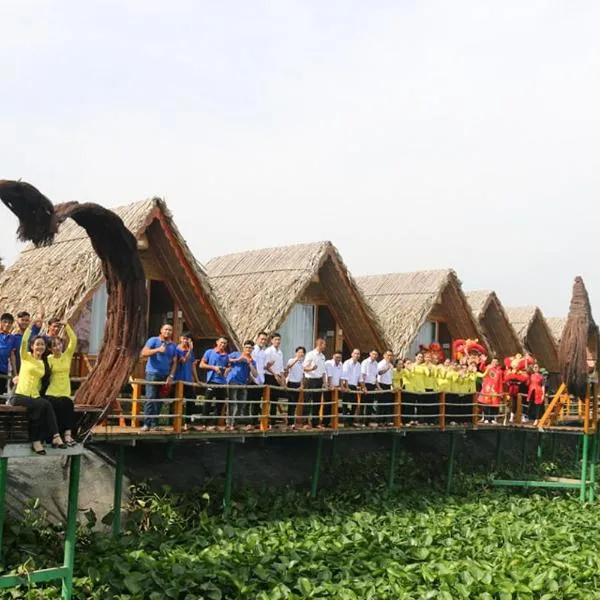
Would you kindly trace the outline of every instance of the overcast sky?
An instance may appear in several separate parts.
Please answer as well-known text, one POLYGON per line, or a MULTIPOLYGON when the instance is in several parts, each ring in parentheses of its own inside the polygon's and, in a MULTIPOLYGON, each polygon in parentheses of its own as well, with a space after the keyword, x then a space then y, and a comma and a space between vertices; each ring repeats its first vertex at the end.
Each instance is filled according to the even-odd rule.
MULTIPOLYGON (((504 1, 497 2, 365 0, 142 1, 0 0, 0 178, 21 178, 34 184, 55 202, 79 200, 115 206, 157 195, 165 198, 194 253, 202 263, 215 255, 258 247, 331 239, 355 275, 446 267, 456 268, 465 289, 494 288, 505 305, 539 304, 548 316, 566 313, 574 275, 583 275, 593 302, 600 303, 600 278, 596 276, 599 252, 600 128, 600 2, 504 1)), ((3 207, 0 254, 9 265, 17 258, 16 219, 3 207)))

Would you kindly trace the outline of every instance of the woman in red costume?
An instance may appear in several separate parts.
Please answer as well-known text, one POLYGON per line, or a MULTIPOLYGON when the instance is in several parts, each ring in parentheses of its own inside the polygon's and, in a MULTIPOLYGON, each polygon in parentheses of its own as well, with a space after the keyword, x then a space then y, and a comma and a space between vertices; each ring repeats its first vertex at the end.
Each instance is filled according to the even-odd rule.
POLYGON ((491 423, 497 418, 503 387, 503 374, 498 361, 495 357, 484 371, 482 386, 478 401, 483 407, 483 415, 482 422, 491 423))
POLYGON ((504 380, 507 386, 507 392, 510 398, 510 423, 514 422, 515 413, 517 408, 517 404, 521 386, 528 383, 529 377, 526 371, 526 361, 518 354, 514 357, 507 357, 505 360, 505 369, 504 380))
POLYGON ((538 425, 544 410, 545 392, 544 381, 544 377, 540 372, 539 366, 537 363, 533 365, 533 370, 529 379, 528 394, 528 398, 530 414, 530 418, 534 420, 533 426, 538 425))

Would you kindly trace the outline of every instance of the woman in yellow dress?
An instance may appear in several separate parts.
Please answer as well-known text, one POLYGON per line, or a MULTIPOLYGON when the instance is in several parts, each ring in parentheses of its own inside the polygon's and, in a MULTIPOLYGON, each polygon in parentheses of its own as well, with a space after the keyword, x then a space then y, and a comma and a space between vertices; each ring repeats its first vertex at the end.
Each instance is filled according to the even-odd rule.
POLYGON ((29 326, 24 333, 21 341, 20 350, 21 366, 17 381, 17 387, 10 403, 17 406, 24 406, 27 410, 27 414, 29 422, 29 434, 32 445, 32 450, 39 455, 44 455, 43 441, 52 439, 52 448, 67 448, 59 433, 55 413, 50 403, 44 396, 50 381, 50 366, 45 355, 46 349, 46 341, 42 336, 38 336, 33 339, 30 352, 28 349, 32 331, 29 326))
POLYGON ((71 447, 76 444, 72 437, 72 430, 74 426, 74 406, 71 396, 70 372, 72 359, 77 345, 77 337, 70 325, 66 322, 65 329, 68 341, 67 346, 63 352, 63 340, 57 336, 50 339, 50 347, 51 353, 47 360, 51 369, 50 382, 45 397, 50 401, 56 415, 58 430, 67 446, 71 447))

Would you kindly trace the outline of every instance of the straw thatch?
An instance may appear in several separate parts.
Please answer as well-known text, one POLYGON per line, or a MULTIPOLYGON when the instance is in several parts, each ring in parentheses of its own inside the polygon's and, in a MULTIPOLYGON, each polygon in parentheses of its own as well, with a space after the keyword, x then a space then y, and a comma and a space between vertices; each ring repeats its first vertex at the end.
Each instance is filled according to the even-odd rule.
POLYGON ((580 398, 585 398, 589 372, 588 355, 592 360, 597 361, 599 347, 599 330, 593 318, 588 294, 583 281, 581 277, 577 277, 574 283, 569 312, 562 335, 559 350, 560 373, 570 393, 580 398))
POLYGON ((557 345, 559 345, 561 340, 563 331, 567 320, 566 317, 546 317, 546 321, 551 331, 557 345))
MULTIPOLYGON (((0 275, 0 296, 3 310, 14 312, 25 309, 35 312, 40 302, 46 309, 46 315, 75 321, 104 280, 101 264, 84 229, 71 220, 61 225, 51 247, 36 248, 32 245, 27 246, 17 261, 0 275)), ((227 335, 237 344, 237 338, 219 306, 204 270, 195 259, 178 230, 164 201, 157 197, 113 209, 138 241, 144 240, 149 248, 140 252, 144 264, 144 255, 149 252, 167 276, 165 283, 183 311, 188 327, 199 337, 227 335)))
POLYGON ((558 361, 558 349, 552 333, 539 307, 535 306, 527 306, 523 307, 514 307, 506 308, 507 315, 525 349, 535 356, 542 367, 546 368, 550 373, 558 373, 559 366, 558 361))
POLYGON ((494 291, 480 290, 468 292, 466 296, 470 306, 484 336, 488 349, 499 358, 510 356, 523 352, 523 348, 515 330, 509 320, 507 313, 494 291))
POLYGON ((454 339, 466 338, 482 340, 482 336, 462 289, 460 281, 452 269, 408 273, 377 275, 358 277, 356 280, 392 343, 392 349, 397 356, 405 356, 419 331, 426 321, 433 317, 441 318, 446 321, 451 335, 454 339))
POLYGON ((336 322, 342 328, 345 341, 350 345, 365 349, 372 348, 384 348, 387 344, 383 333, 338 252, 330 241, 256 250, 217 257, 207 262, 206 267, 211 283, 237 334, 240 339, 253 339, 261 329, 271 333, 279 328, 294 305, 308 289, 311 282, 318 282, 336 322))

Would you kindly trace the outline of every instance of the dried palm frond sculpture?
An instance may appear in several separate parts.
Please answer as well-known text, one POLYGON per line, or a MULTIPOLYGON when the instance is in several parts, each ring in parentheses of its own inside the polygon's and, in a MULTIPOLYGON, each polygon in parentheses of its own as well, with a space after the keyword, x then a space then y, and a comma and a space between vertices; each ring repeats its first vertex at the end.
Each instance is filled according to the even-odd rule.
POLYGON ((585 397, 590 369, 595 369, 595 362, 598 357, 598 347, 599 341, 598 328, 592 317, 591 307, 588 294, 583 281, 581 277, 577 277, 574 283, 569 312, 560 342, 559 351, 560 372, 570 394, 582 399, 585 397))
POLYGON ((31 241, 36 247, 51 244, 60 224, 69 217, 86 230, 95 251, 101 261, 108 294, 107 313, 103 344, 95 366, 76 393, 76 404, 94 407, 106 408, 113 404, 127 380, 139 355, 145 329, 145 313, 146 297, 144 272, 138 253, 136 239, 116 214, 98 204, 70 202, 54 206, 52 202, 31 185, 25 182, 0 180, 0 199, 19 219, 18 237, 23 241, 31 241))

